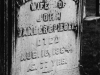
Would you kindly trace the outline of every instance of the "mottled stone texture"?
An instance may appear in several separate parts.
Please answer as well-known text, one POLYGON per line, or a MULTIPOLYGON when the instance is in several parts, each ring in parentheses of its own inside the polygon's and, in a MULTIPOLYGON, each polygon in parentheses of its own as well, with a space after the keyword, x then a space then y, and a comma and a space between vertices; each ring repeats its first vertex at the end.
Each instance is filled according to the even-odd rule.
POLYGON ((54 74, 57 75, 80 75, 79 68, 79 67, 69 70, 66 70, 60 71, 54 74))

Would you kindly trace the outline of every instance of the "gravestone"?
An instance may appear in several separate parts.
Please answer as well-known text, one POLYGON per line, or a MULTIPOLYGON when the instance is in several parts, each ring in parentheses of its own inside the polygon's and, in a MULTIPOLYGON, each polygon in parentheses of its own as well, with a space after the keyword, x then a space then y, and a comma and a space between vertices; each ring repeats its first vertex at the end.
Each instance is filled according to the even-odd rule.
POLYGON ((13 56, 12 63, 12 75, 80 75, 79 70, 80 51, 80 36, 81 14, 80 9, 81 11, 81 0, 80 1, 76 0, 23 0, 21 1, 16 1, 17 5, 18 5, 16 8, 17 13, 15 17, 16 18, 15 25, 16 33, 13 35, 17 35, 16 36, 12 38, 16 40, 14 41, 13 45, 13 49, 12 58, 13 56))

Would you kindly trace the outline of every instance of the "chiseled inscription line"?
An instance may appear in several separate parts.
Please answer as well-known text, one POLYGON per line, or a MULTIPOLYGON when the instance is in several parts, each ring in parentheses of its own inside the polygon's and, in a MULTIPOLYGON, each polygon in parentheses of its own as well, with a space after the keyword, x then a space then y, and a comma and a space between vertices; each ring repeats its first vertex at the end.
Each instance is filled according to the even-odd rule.
POLYGON ((18 28, 18 36, 20 37, 31 36, 38 35, 51 33, 55 33, 57 30, 57 32, 70 31, 75 30, 75 32, 78 28, 76 24, 74 23, 57 23, 59 24, 55 24, 51 25, 53 24, 45 25, 40 25, 40 27, 35 26, 31 27, 24 28, 22 27, 23 28, 18 28))
POLYGON ((47 49, 41 50, 41 54, 40 55, 42 56, 39 56, 37 49, 36 51, 32 51, 26 52, 21 54, 20 59, 21 62, 24 61, 35 59, 42 58, 49 57, 49 58, 56 55, 59 55, 67 53, 72 53, 74 51, 71 49, 66 48, 68 47, 62 47, 58 48, 52 48, 52 53, 50 53, 49 49, 47 49))
POLYGON ((53 67, 56 67, 54 66, 58 67, 64 65, 68 64, 67 63, 67 58, 66 57, 62 57, 62 58, 55 59, 50 61, 46 61, 45 59, 45 61, 41 61, 38 63, 34 63, 34 62, 30 64, 29 65, 27 69, 27 72, 35 71, 39 71, 41 73, 50 73, 54 71, 53 67))

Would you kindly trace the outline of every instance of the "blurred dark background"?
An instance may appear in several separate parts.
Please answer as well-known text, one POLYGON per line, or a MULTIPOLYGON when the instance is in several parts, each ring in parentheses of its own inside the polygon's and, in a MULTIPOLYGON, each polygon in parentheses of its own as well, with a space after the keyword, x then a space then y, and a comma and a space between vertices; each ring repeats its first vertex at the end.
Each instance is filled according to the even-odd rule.
POLYGON ((96 0, 86 0, 86 15, 89 16, 95 16, 96 14, 96 0))
POLYGON ((81 56, 81 65, 82 65, 81 69, 83 69, 83 71, 82 75, 100 75, 100 20, 99 18, 96 22, 96 20, 88 21, 84 20, 83 23, 83 30, 81 38, 82 53, 81 56))
MULTIPOLYGON (((81 65, 80 69, 81 71, 81 75, 100 75, 100 18, 98 19, 86 20, 85 18, 83 21, 83 30, 81 38, 82 53, 81 56, 81 65)), ((100 5, 100 0, 83 0, 85 1, 86 11, 86 17, 88 17, 88 18, 92 16, 92 18, 99 17, 100 17, 100 7, 99 9, 100 5)))
POLYGON ((84 4, 85 2, 86 8, 86 15, 89 16, 100 16, 100 0, 83 0, 84 4))

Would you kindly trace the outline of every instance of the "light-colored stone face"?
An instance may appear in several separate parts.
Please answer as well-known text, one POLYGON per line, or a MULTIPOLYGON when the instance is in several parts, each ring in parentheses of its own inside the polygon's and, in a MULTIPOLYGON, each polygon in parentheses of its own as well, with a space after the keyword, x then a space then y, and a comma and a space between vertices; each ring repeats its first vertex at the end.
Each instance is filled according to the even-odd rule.
POLYGON ((16 46, 16 59, 15 65, 16 69, 15 70, 16 75, 67 75, 77 75, 79 74, 78 69, 73 69, 77 67, 78 67, 79 62, 79 51, 77 39, 78 36, 76 35, 79 33, 75 32, 78 30, 77 19, 76 21, 77 12, 76 14, 77 7, 74 1, 72 0, 46 0, 46 2, 44 2, 41 0, 33 0, 31 1, 30 1, 21 6, 18 12, 18 26, 17 24, 18 32, 20 34, 18 34, 16 46))

